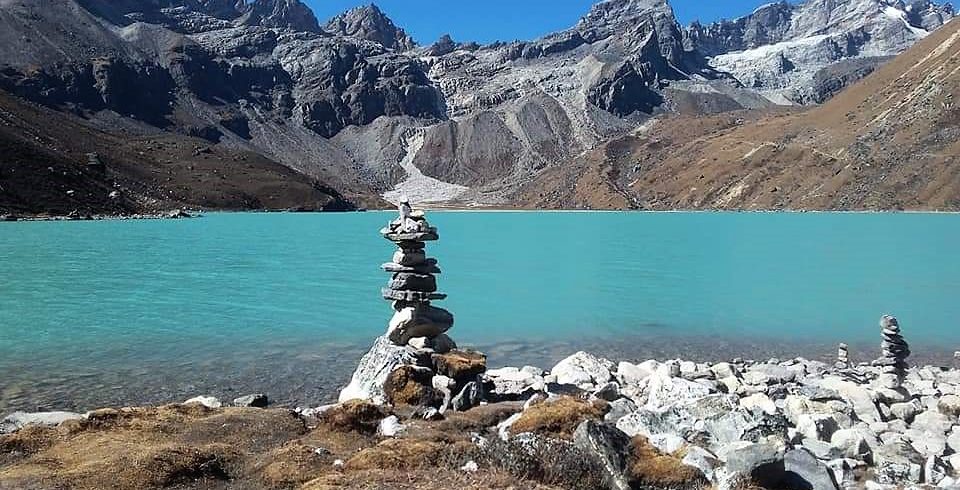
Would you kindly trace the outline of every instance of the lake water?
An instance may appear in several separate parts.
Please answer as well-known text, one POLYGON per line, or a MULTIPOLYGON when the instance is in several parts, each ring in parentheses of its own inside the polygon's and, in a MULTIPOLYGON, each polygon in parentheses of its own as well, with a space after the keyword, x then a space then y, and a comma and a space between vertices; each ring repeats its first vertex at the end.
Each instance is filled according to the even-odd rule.
MULTIPOLYGON (((544 367, 582 348, 620 359, 689 358, 709 360, 801 355, 829 359, 839 341, 853 344, 852 357, 866 361, 878 355, 878 318, 885 313, 897 314, 918 360, 947 363, 960 347, 960 215, 860 214, 433 212, 428 217, 440 230, 442 240, 427 247, 443 268, 439 283, 450 299, 439 304, 457 315, 451 335, 462 345, 485 349, 494 365, 536 364, 544 367)), ((0 410, 51 408, 83 409, 106 405, 174 401, 209 392, 225 398, 258 390, 285 404, 316 404, 333 398, 370 342, 384 330, 392 310, 378 293, 389 277, 378 269, 391 255, 394 247, 377 234, 393 213, 351 214, 210 214, 201 219, 177 221, 23 222, 0 224, 0 410)))

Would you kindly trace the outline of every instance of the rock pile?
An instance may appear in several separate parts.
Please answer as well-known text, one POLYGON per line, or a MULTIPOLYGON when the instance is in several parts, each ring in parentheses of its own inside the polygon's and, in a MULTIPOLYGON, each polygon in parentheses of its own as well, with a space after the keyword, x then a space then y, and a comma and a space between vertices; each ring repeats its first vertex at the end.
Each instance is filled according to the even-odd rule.
POLYGON ((451 407, 457 410, 465 410, 480 404, 485 390, 477 378, 486 370, 486 358, 482 353, 457 349, 456 343, 445 333, 454 325, 454 315, 448 311, 432 305, 433 301, 446 299, 446 295, 438 292, 436 275, 442 273, 435 258, 426 257, 426 242, 439 240, 438 230, 429 224, 423 212, 413 210, 405 197, 399 205, 399 216, 380 231, 382 235, 398 247, 391 261, 382 265, 383 270, 393 275, 382 293, 383 298, 391 301, 394 313, 386 332, 361 361, 350 383, 340 394, 340 401, 362 399, 382 403, 430 407, 441 413, 451 407))
POLYGON ((873 363, 881 368, 881 373, 878 379, 878 383, 881 388, 892 390, 900 390, 908 367, 906 360, 911 354, 908 344, 902 336, 897 319, 889 315, 884 315, 880 321, 883 340, 881 345, 882 351, 882 357, 873 363))

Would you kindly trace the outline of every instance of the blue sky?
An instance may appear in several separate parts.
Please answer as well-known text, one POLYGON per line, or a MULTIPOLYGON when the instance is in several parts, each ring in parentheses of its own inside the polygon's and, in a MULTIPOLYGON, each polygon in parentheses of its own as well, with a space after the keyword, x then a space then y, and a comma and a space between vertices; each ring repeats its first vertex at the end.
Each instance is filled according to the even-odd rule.
MULTIPOLYGON (((486 43, 498 40, 527 40, 574 25, 581 16, 587 12, 594 1, 590 0, 376 0, 376 4, 396 23, 414 37, 420 44, 430 44, 444 33, 450 33, 455 40, 486 43)), ((707 22, 722 18, 733 18, 750 12, 756 7, 773 0, 670 0, 682 24, 686 24, 695 19, 707 22)), ((322 23, 340 12, 359 5, 369 4, 371 0, 304 0, 311 6, 322 23)))

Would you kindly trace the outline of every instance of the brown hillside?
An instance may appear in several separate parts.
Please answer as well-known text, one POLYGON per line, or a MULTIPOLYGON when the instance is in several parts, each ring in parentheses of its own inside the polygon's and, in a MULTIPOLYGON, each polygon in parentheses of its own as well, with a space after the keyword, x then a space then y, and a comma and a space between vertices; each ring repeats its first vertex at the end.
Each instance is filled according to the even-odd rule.
POLYGON ((349 201, 359 196, 341 197, 337 191, 255 153, 214 146, 203 140, 161 131, 124 134, 121 128, 107 132, 95 129, 90 123, 74 116, 41 107, 0 91, 0 214, 37 215, 150 213, 181 207, 234 210, 299 208, 313 210, 337 210, 353 208, 349 201), (90 165, 92 152, 100 164, 90 165))
POLYGON ((960 22, 951 22, 859 83, 846 90, 827 103, 805 112, 733 113, 697 118, 677 116, 654 121, 631 136, 617 139, 547 173, 525 187, 519 199, 528 206, 562 208, 753 209, 878 210, 883 209, 960 210, 960 106, 960 22))

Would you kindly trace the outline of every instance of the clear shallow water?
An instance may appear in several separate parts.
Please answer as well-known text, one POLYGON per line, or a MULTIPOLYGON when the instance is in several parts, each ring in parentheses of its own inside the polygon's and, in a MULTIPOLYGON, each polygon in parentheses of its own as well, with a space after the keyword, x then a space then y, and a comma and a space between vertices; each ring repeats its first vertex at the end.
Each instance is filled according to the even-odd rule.
MULTIPOLYGON (((441 305, 456 313, 457 323, 451 334, 459 343, 487 349, 493 364, 547 364, 583 347, 620 358, 675 357, 710 359, 780 355, 831 356, 838 341, 855 344, 854 357, 875 357, 880 314, 896 313, 918 358, 945 362, 960 345, 960 216, 913 214, 513 213, 435 212, 429 218, 441 231, 441 241, 428 247, 443 269, 439 285, 451 298, 441 305)), ((73 407, 169 401, 209 391, 222 397, 262 390, 284 403, 316 404, 333 396, 371 340, 382 332, 392 311, 378 292, 389 276, 378 269, 392 255, 393 247, 376 233, 392 213, 355 214, 211 214, 202 219, 179 221, 24 222, 0 225, 0 410, 73 407)))

